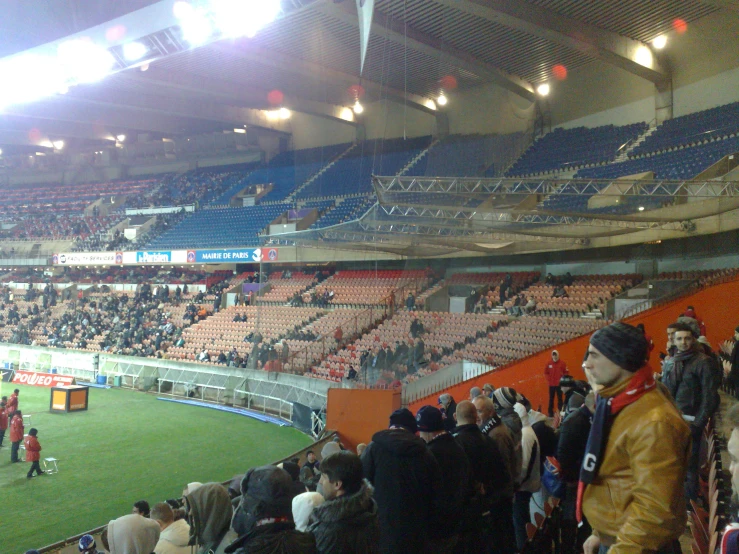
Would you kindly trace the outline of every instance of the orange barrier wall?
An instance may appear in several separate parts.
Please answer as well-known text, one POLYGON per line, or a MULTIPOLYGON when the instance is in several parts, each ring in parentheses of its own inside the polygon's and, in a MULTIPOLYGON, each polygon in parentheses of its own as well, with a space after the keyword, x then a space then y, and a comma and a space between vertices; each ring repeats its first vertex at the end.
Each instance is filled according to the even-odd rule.
POLYGON ((328 392, 327 417, 326 427, 338 432, 344 446, 354 450, 359 443, 369 443, 374 433, 388 427, 390 413, 401 407, 401 395, 399 391, 387 390, 367 390, 331 388, 328 392))
MULTIPOLYGON (((694 306, 698 315, 706 325, 707 338, 715 351, 718 347, 720 342, 732 338, 734 329, 739 323, 739 314, 735 314, 734 306, 739 298, 739 280, 709 287, 694 294, 646 311, 626 320, 633 325, 643 323, 647 332, 653 339, 655 346, 651 362, 654 367, 659 367, 658 353, 665 350, 666 338, 666 327, 685 311, 688 304, 694 306)), ((505 368, 465 381, 442 392, 450 393, 457 402, 468 398, 470 388, 477 386, 482 388, 484 383, 490 383, 495 387, 510 386, 525 395, 531 402, 534 408, 541 406, 546 409, 548 402, 548 389, 543 373, 545 365, 550 358, 551 349, 531 356, 505 368)), ((584 379, 581 365, 589 339, 589 334, 561 344, 556 347, 572 375, 577 379, 584 379)), ((441 392, 412 403, 409 407, 415 414, 421 406, 428 404, 435 405, 441 392)))

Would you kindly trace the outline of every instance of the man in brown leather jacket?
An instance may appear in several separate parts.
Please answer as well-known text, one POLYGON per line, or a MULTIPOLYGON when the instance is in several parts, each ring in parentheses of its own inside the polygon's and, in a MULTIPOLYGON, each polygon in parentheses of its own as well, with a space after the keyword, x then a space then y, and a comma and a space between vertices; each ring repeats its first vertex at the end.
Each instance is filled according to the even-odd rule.
POLYGON ((646 363, 648 348, 644 335, 635 327, 618 322, 599 330, 592 336, 583 366, 597 390, 599 396, 580 477, 580 505, 594 531, 584 545, 584 554, 633 554, 660 551, 670 546, 682 533, 686 520, 686 507, 683 487, 690 444, 690 430, 671 400, 655 383, 651 369, 646 363))

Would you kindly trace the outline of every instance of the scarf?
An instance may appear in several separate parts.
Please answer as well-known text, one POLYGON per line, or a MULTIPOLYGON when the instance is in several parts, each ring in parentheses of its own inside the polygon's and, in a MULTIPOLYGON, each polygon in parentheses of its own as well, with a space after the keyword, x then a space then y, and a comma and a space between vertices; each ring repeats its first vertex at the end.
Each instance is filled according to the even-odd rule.
POLYGON ((484 435, 488 435, 488 433, 502 423, 501 418, 496 414, 495 414, 482 426, 481 431, 484 435))
POLYGON ((625 407, 635 402, 645 394, 656 386, 652 369, 647 363, 633 375, 626 388, 621 392, 610 398, 598 397, 582 465, 578 487, 576 515, 578 522, 582 522, 582 502, 586 486, 592 483, 597 476, 608 439, 610 430, 616 415, 625 407))

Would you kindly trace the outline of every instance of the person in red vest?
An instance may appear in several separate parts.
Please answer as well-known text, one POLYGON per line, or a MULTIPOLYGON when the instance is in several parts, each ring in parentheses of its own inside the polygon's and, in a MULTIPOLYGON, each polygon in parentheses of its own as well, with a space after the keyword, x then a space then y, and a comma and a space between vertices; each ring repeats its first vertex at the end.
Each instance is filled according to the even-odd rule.
POLYGON ((28 435, 24 438, 24 444, 26 451, 26 462, 32 462, 32 465, 27 474, 28 479, 32 478, 34 471, 39 475, 46 473, 40 468, 40 455, 41 447, 37 437, 37 429, 31 428, 28 435))
POLYGON ((0 401, 0 447, 2 447, 3 440, 9 423, 8 418, 8 414, 6 410, 7 402, 8 398, 4 395, 0 401))
POLYGON ((15 389, 12 394, 8 400, 6 407, 6 411, 8 415, 12 417, 12 414, 19 409, 18 398, 19 393, 19 389, 15 389))
POLYGON ((11 463, 15 463, 19 462, 18 455, 20 444, 24 436, 24 429, 22 413, 18 409, 11 417, 10 430, 11 452, 11 463))
POLYGON ((558 401, 558 410, 561 410, 563 402, 563 394, 559 385, 561 377, 567 373, 567 368, 565 363, 559 358, 559 354, 557 350, 553 350, 551 354, 551 361, 547 363, 544 373, 548 383, 549 389, 549 400, 548 413, 549 417, 553 417, 554 413, 553 406, 555 393, 558 401))

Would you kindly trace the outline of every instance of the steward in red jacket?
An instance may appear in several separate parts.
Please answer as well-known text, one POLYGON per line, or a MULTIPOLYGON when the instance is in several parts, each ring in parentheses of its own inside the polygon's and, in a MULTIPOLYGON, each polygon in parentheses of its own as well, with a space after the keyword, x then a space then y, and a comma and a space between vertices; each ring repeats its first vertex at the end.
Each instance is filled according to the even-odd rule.
POLYGON ((553 417, 553 409, 554 397, 556 393, 558 403, 558 410, 561 410, 563 402, 563 396, 562 391, 559 385, 560 380, 563 375, 567 374, 566 364, 559 358, 559 354, 557 350, 553 350, 551 354, 551 361, 547 363, 544 371, 549 388, 549 400, 548 413, 549 417, 553 417))
POLYGON ((12 417, 13 412, 18 411, 18 398, 19 390, 15 389, 13 393, 8 400, 6 407, 7 414, 12 417))
POLYGON ((7 429, 9 424, 8 417, 6 410, 6 397, 3 397, 2 401, 0 401, 0 446, 2 446, 3 440, 7 429))
POLYGON ((24 428, 22 415, 21 411, 16 411, 12 418, 10 425, 11 456, 11 462, 15 463, 19 461, 18 456, 19 447, 24 435, 24 428))
POLYGON ((40 469, 40 463, 39 465, 41 447, 37 437, 38 432, 36 428, 32 428, 24 439, 24 443, 26 451, 26 462, 33 462, 27 474, 28 479, 32 478, 34 471, 39 475, 46 473, 40 469))

